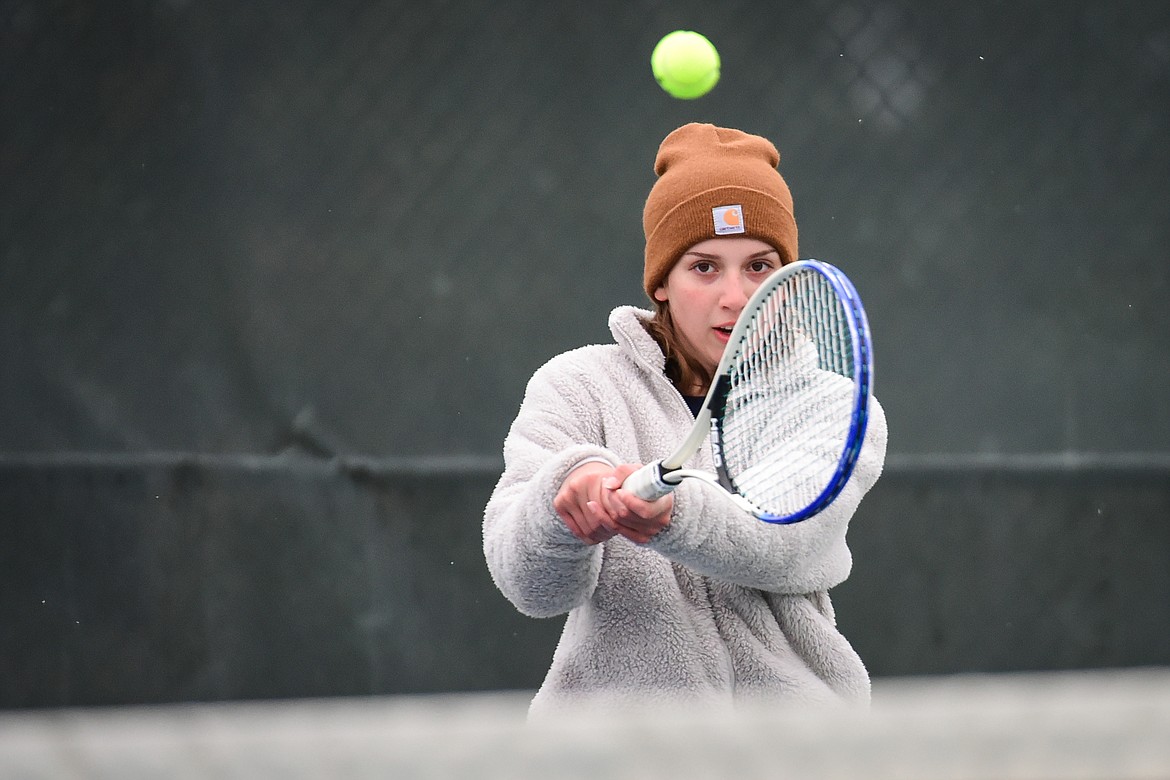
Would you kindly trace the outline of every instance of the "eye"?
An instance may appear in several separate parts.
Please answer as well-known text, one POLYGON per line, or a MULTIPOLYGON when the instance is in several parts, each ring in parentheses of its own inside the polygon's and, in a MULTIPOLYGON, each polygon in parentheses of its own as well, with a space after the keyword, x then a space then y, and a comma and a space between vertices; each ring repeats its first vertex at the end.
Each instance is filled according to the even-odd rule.
POLYGON ((709 261, 701 260, 696 262, 691 266, 692 270, 696 271, 701 274, 707 274, 714 271, 714 264, 709 261))
POLYGON ((754 273, 763 273, 772 270, 775 266, 770 260, 758 259, 751 262, 748 269, 754 273))

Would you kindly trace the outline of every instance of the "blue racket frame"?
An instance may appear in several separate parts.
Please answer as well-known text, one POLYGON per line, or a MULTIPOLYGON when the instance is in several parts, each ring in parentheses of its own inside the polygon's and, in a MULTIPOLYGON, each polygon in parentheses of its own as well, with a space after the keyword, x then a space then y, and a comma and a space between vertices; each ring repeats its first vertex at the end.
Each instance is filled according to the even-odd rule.
MULTIPOLYGON (((824 275, 842 302, 852 339, 855 391, 849 432, 835 471, 820 494, 806 507, 787 515, 777 515, 762 511, 755 515, 766 523, 785 525, 799 522, 817 514, 835 500, 851 477, 862 447, 867 427, 873 380, 873 357, 868 320, 855 288, 846 275, 833 265, 812 259, 799 262, 824 275)), ((730 385, 728 376, 719 376, 711 398, 711 434, 718 481, 729 492, 739 494, 734 481, 727 472, 724 459, 717 454, 722 452, 722 421, 730 385)))

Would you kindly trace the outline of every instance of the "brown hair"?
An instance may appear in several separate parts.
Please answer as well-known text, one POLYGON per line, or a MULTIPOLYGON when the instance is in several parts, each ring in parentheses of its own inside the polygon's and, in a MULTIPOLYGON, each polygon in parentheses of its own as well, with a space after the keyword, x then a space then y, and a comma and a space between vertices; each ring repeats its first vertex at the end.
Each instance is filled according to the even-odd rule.
POLYGON ((676 330, 670 310, 668 302, 654 300, 655 312, 652 318, 643 321, 643 326, 659 345, 665 356, 665 373, 679 391, 685 395, 698 395, 706 392, 713 376, 691 352, 687 344, 676 330))

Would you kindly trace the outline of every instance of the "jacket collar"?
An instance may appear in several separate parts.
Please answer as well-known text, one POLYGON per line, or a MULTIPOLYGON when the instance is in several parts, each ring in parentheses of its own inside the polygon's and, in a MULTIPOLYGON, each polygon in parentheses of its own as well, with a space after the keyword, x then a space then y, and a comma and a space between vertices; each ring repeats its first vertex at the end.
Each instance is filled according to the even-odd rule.
POLYGON ((665 370, 665 357, 659 345, 643 326, 643 322, 651 318, 654 314, 647 310, 632 306, 620 306, 610 313, 608 324, 616 343, 640 366, 652 374, 662 376, 665 370))

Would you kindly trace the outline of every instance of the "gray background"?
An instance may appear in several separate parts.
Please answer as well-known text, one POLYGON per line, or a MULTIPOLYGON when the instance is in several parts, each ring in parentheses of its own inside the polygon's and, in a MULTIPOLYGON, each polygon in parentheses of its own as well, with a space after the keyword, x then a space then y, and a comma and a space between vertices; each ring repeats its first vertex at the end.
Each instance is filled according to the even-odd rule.
POLYGON ((1170 6, 1164 3, 656 2, 250 2, 0 2, 0 453, 0 706, 528 687, 541 678, 559 622, 523 620, 491 588, 478 549, 478 517, 499 467, 499 448, 532 370, 562 349, 608 339, 604 317, 615 304, 642 303, 640 214, 659 140, 683 121, 713 121, 774 139, 795 198, 803 254, 840 264, 860 288, 876 338, 877 392, 890 417, 890 466, 851 531, 856 571, 836 596, 843 627, 877 675, 1170 663, 1170 467, 1168 261, 1170 222, 1170 6), (723 54, 723 81, 700 101, 673 101, 650 78, 649 50, 676 27, 704 31, 723 54))

